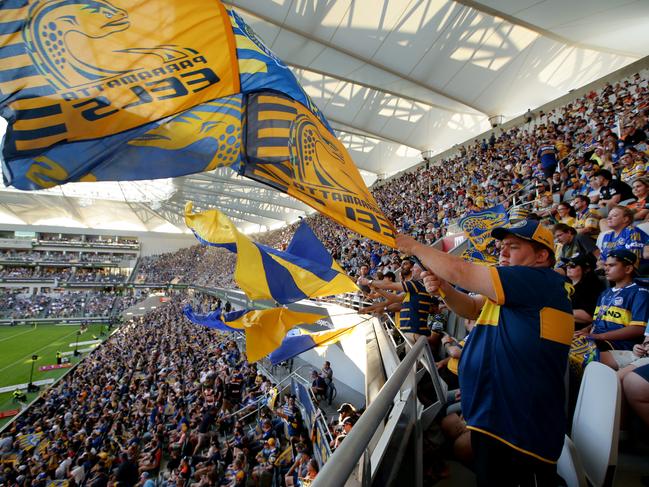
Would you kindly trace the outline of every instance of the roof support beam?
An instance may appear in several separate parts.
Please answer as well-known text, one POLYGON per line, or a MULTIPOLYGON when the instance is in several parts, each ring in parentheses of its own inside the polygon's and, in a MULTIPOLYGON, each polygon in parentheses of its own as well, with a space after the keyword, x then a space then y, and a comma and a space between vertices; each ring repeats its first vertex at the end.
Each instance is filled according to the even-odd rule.
MULTIPOLYGON (((196 183, 192 183, 183 188, 183 195, 190 201, 193 194, 198 194, 206 196, 224 196, 244 200, 255 201, 261 203, 270 203, 269 199, 258 196, 252 193, 247 193, 235 191, 231 191, 224 189, 226 185, 221 185, 217 183, 212 187, 199 187, 196 183)), ((290 197, 275 198, 279 206, 289 208, 298 211, 306 211, 307 206, 300 204, 290 197)), ((274 192, 273 197, 282 193, 274 192)), ((217 199, 213 203, 218 204, 217 199)))
MULTIPOLYGON (((362 130, 366 136, 375 138, 400 145, 405 145, 421 151, 426 149, 406 143, 381 134, 356 127, 354 129, 362 130)), ((353 127, 353 125, 335 118, 329 117, 328 118, 329 121, 341 126, 349 126, 353 127)), ((348 131, 344 128, 341 128, 340 131, 348 131)))
POLYGON ((498 17, 512 24, 519 25, 537 33, 542 36, 563 44, 577 48, 591 50, 625 57, 638 58, 636 54, 583 43, 577 42, 519 18, 515 16, 493 8, 473 0, 453 0, 457 3, 476 10, 493 17, 498 17))
POLYGON ((262 184, 252 180, 239 178, 236 179, 215 174, 216 173, 201 173, 182 177, 179 181, 183 182, 188 181, 201 181, 212 182, 216 181, 221 182, 228 183, 234 186, 239 186, 259 188, 267 189, 268 187, 262 184))
MULTIPOLYGON (((251 205, 233 204, 221 199, 215 201, 203 199, 200 195, 196 198, 194 198, 194 202, 204 206, 206 205, 220 210, 220 209, 224 208, 242 213, 258 219, 253 222, 264 225, 268 225, 269 222, 265 220, 274 220, 284 222, 286 221, 286 217, 280 216, 279 212, 270 210, 263 209, 260 205, 255 206, 251 205)), ((278 210, 283 207, 275 205, 267 201, 266 206, 277 208, 278 210)))
POLYGON ((21 221, 25 223, 25 224, 29 224, 29 222, 26 222, 24 218, 19 215, 11 206, 12 205, 0 202, 0 207, 4 208, 8 212, 13 215, 21 221))
POLYGON ((409 82, 417 86, 473 109, 488 116, 492 115, 480 108, 465 100, 460 99, 442 91, 430 85, 375 61, 361 57, 353 51, 334 44, 322 39, 317 38, 310 33, 288 26, 269 17, 246 8, 237 5, 231 1, 225 1, 224 3, 241 11, 287 31, 300 36, 343 54, 363 63, 409 82))
POLYGON ((457 111, 450 108, 427 101, 421 98, 414 97, 403 93, 399 93, 388 89, 342 76, 337 74, 331 73, 316 69, 315 68, 287 62, 286 64, 291 67, 300 70, 311 72, 320 75, 332 78, 339 81, 352 84, 409 101, 414 103, 418 103, 451 113, 455 113, 475 115, 475 112, 463 111, 457 111))
MULTIPOLYGON (((260 225, 268 226, 268 222, 266 222, 258 218, 253 218, 255 217, 235 213, 230 210, 225 209, 223 211, 226 215, 234 220, 249 223, 260 225)), ((184 207, 181 208, 180 202, 170 201, 164 204, 167 211, 171 211, 174 216, 180 215, 184 214, 184 207)))
MULTIPOLYGON (((75 219, 88 228, 90 228, 76 206, 72 203, 70 201, 68 196, 63 195, 59 200, 67 210, 75 219)), ((33 198, 39 203, 46 207, 52 205, 53 201, 50 201, 50 199, 44 195, 40 195, 36 193, 33 193, 29 196, 33 198)))

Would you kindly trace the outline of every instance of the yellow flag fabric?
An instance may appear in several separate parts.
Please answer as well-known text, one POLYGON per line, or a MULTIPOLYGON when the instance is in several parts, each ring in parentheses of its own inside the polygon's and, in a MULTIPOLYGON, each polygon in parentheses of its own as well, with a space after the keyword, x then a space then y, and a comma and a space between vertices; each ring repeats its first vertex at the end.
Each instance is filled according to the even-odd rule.
POLYGON ((225 248, 238 254, 234 277, 236 282, 249 298, 254 300, 271 299, 283 305, 311 297, 336 295, 357 290, 356 284, 342 271, 305 223, 297 231, 287 251, 280 251, 253 241, 239 231, 228 217, 218 210, 210 210, 200 213, 192 213, 192 203, 187 203, 185 214, 186 224, 203 244, 225 248))
POLYGON ((290 331, 284 338, 280 347, 275 350, 269 355, 269 359, 273 365, 277 364, 290 359, 304 352, 313 348, 327 346, 335 343, 354 332, 356 328, 359 324, 346 327, 319 332, 312 332, 299 328, 290 331))
POLYGON ((2 10, 2 21, 7 21, 0 30, 0 45, 15 48, 6 52, 15 55, 3 58, 15 69, 11 78, 0 77, 0 93, 9 95, 5 101, 9 110, 23 117, 11 126, 16 151, 39 150, 60 142, 88 140, 116 134, 240 91, 235 42, 228 13, 220 2, 205 3, 198 0, 151 0, 114 5, 104 0, 88 2, 9 0, 2 10), (209 29, 194 30, 195 25, 210 25, 209 29))
POLYGON ((234 328, 244 328, 246 336, 246 351, 249 361, 255 362, 267 355, 280 346, 287 332, 292 328, 300 324, 311 324, 326 317, 317 314, 297 312, 284 308, 274 308, 265 310, 252 310, 245 313, 236 320, 225 323, 234 328))
POLYGON ((246 136, 246 150, 241 172, 248 177, 271 186, 300 200, 355 232, 391 247, 395 247, 395 229, 383 214, 343 145, 312 111, 294 100, 279 94, 268 92, 248 95, 247 116, 244 129, 246 136))

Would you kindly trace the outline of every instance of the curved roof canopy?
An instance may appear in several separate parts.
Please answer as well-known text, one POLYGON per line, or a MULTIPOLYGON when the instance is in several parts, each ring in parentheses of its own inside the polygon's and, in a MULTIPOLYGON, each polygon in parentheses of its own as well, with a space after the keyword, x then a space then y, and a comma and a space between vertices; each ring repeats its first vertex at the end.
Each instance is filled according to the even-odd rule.
MULTIPOLYGON (((488 129, 490 116, 502 115, 506 120, 552 100, 635 61, 649 54, 649 2, 638 0, 379 0, 230 0, 225 2, 235 8, 274 52, 288 64, 339 135, 368 183, 417 164, 424 149, 439 153, 488 129)), ((194 200, 198 209, 217 207, 229 214, 244 229, 255 231, 278 227, 309 211, 305 205, 224 170, 155 182, 73 184, 36 193, 4 192, 0 198, 0 222, 92 227, 95 220, 116 229, 183 231, 182 209, 186 200, 194 200), (42 206, 55 207, 59 217, 42 218, 42 206), (115 208, 112 219, 106 217, 104 206, 115 208), (103 213, 99 219, 90 215, 97 211, 103 213)))

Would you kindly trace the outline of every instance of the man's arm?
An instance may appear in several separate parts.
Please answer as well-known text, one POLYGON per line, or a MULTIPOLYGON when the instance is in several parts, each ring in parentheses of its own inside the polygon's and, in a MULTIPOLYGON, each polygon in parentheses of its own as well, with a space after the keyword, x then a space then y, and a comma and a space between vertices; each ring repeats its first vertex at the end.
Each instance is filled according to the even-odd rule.
POLYGON ((604 206, 610 209, 614 206, 618 205, 621 199, 621 194, 616 194, 609 199, 607 200, 600 200, 599 202, 600 206, 604 206))
POLYGON ((421 244, 411 237, 404 235, 398 235, 396 241, 398 248, 404 252, 418 257, 427 269, 431 270, 444 281, 457 285, 466 290, 480 294, 496 302, 501 302, 504 298, 502 289, 496 290, 491 272, 498 272, 493 268, 467 262, 460 258, 421 244))
MULTIPOLYGON (((457 290, 452 286, 445 282, 441 282, 439 289, 441 297, 442 293, 444 301, 449 308, 457 314, 467 319, 474 320, 478 318, 486 300, 484 296, 472 296, 457 290)), ((433 288, 429 289, 430 285, 430 279, 428 276, 424 278, 424 283, 429 285, 425 286, 430 293, 433 288)))
MULTIPOLYGON (((376 289, 377 294, 378 294, 383 297, 391 303, 401 303, 405 297, 405 293, 398 293, 390 292, 378 289, 376 289)), ((379 282, 381 281, 376 281, 379 282)))
POLYGON ((644 334, 644 326, 627 326, 618 330, 610 331, 598 334, 592 334, 588 337, 597 340, 606 340, 610 341, 625 340, 633 340, 643 336, 644 334))
POLYGON ((403 287, 402 283, 398 282, 393 282, 386 280, 373 280, 362 277, 357 280, 360 285, 366 285, 371 286, 378 290, 382 290, 399 291, 403 292, 403 287))
POLYGON ((582 309, 573 309, 573 315, 575 319, 575 322, 581 324, 588 324, 592 323, 592 317, 589 313, 582 309))

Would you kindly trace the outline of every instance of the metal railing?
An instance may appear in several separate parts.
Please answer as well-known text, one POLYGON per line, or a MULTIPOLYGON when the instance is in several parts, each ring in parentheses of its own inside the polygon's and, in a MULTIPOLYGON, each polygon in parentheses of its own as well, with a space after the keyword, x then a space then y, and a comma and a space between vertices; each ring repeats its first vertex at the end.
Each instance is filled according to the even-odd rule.
POLYGON ((353 428, 320 472, 313 483, 312 487, 345 486, 361 460, 360 484, 364 486, 370 485, 374 482, 381 485, 391 485, 397 475, 404 484, 419 487, 423 484, 422 434, 442 408, 446 401, 446 393, 437 380, 432 380, 439 400, 424 409, 418 403, 416 394, 417 385, 426 371, 434 378, 438 378, 433 357, 425 337, 421 337, 416 342, 387 381, 368 409, 362 414, 353 428), (376 432, 387 418, 381 440, 372 453, 368 450, 368 446, 376 432), (390 462, 383 461, 390 451, 390 462), (422 368, 416 370, 416 364, 421 364, 422 368), (404 475, 411 477, 405 480, 404 475), (410 449, 410 455, 405 454, 410 449))

